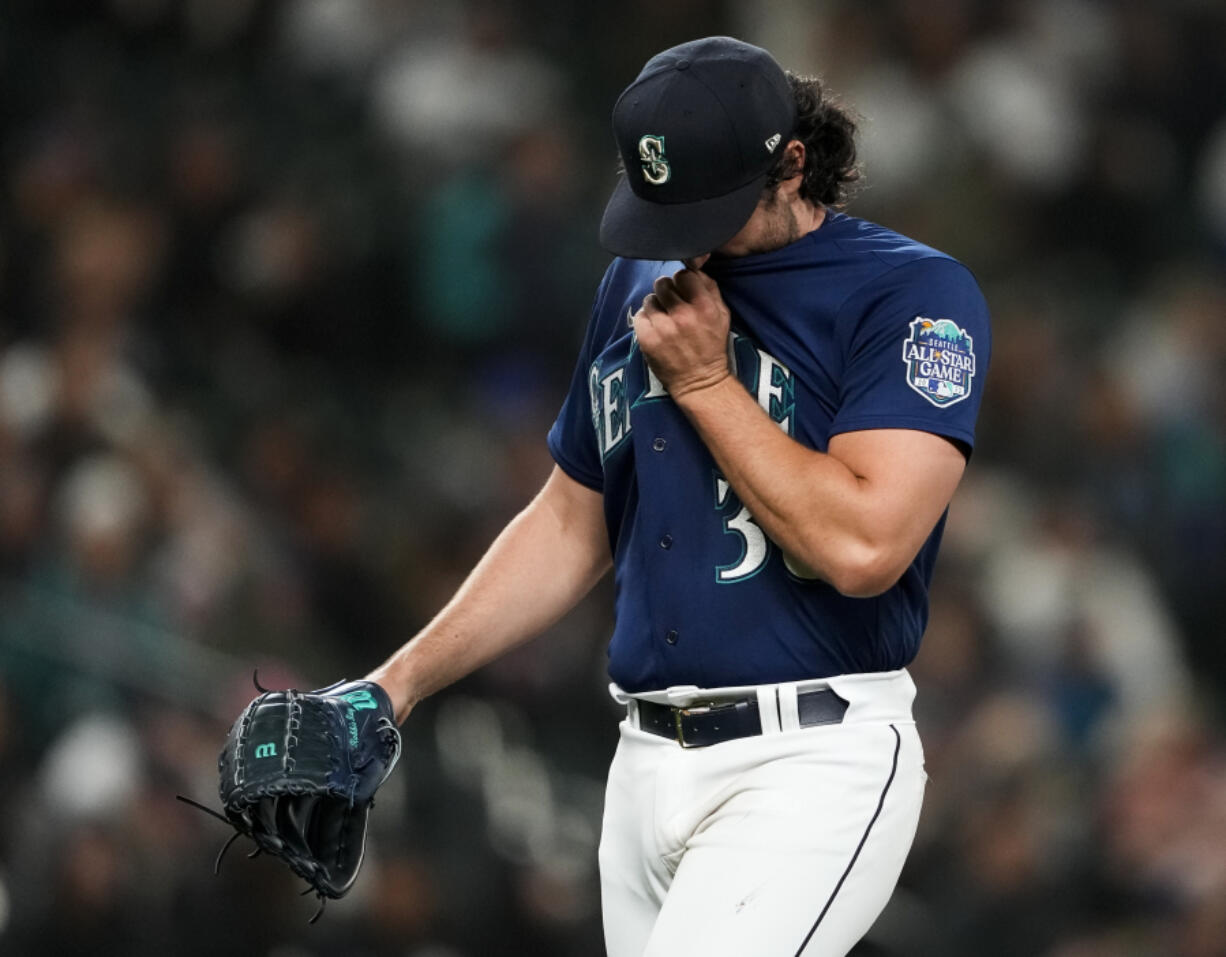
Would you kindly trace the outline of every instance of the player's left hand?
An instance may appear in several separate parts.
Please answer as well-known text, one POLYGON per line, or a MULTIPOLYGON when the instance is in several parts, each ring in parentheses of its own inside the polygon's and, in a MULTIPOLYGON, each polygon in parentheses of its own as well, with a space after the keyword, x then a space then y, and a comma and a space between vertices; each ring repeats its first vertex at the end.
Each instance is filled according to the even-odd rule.
POLYGON ((254 840, 258 851, 280 858, 317 893, 320 899, 344 897, 356 878, 364 853, 368 818, 375 794, 396 764, 402 746, 390 698, 380 685, 367 681, 343 681, 314 692, 261 690, 232 725, 219 758, 219 790, 224 816, 188 798, 183 799, 229 822, 237 832, 254 840))
POLYGON ((673 275, 658 278, 639 311, 631 317, 640 347, 652 370, 675 400, 686 394, 714 385, 730 375, 727 350, 730 314, 714 279, 699 270, 686 268, 673 275))

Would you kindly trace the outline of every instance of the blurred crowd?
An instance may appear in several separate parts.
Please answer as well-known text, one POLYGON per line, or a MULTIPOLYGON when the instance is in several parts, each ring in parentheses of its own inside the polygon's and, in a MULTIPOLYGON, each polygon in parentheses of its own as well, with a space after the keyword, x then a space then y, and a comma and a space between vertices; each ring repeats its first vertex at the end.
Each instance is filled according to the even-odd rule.
POLYGON ((953 506, 916 676, 930 782, 920 833, 897 894, 858 956, 1205 957, 1226 954, 1226 62, 1226 7, 1202 0, 900 0, 564 4, 551 0, 99 0, 6 0, 0 13, 0 841, 0 952, 9 955, 574 955, 602 952, 594 844, 618 713, 603 691, 610 594, 606 584, 549 634, 421 706, 405 726, 406 756, 374 815, 370 855, 356 890, 308 928, 313 908, 282 867, 232 851, 217 879, 209 871, 227 831, 173 796, 213 800, 216 756, 227 723, 261 683, 312 688, 371 668, 443 604, 497 531, 533 493, 552 466, 543 439, 560 402, 605 258, 594 230, 616 166, 607 116, 616 95, 654 51, 703 34, 730 33, 764 44, 796 72, 817 72, 860 113, 866 184, 849 209, 949 251, 975 269, 993 310, 995 344, 975 455, 953 506))

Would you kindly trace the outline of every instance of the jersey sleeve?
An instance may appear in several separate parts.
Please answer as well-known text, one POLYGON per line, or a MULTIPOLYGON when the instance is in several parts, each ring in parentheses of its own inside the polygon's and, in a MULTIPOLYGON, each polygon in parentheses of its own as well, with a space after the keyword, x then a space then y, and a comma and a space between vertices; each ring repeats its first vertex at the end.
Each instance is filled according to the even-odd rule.
POLYGON ((561 408, 547 436, 547 445, 554 460, 564 472, 579 483, 596 491, 603 491, 603 470, 594 426, 593 403, 589 382, 589 371, 598 349, 598 333, 603 302, 610 281, 607 273, 597 291, 588 327, 572 376, 570 386, 561 408))
POLYGON ((838 322, 846 328, 844 373, 839 405, 829 435, 868 429, 902 428, 926 431, 955 440, 968 454, 974 443, 974 428, 980 405, 990 352, 989 316, 986 303, 971 273, 961 263, 942 257, 929 257, 897 266, 853 294, 840 309, 838 322))

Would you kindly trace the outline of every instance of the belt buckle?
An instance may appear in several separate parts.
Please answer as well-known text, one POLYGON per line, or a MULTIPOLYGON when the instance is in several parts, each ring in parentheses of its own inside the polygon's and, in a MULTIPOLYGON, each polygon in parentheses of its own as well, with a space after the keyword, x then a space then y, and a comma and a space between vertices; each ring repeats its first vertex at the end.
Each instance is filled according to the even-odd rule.
POLYGON ((709 746, 686 741, 682 721, 683 717, 693 715, 704 714, 714 711, 735 708, 735 704, 720 705, 713 702, 691 707, 681 708, 676 706, 672 708, 677 741, 683 749, 694 749, 709 746))
POLYGON ((703 706, 692 708, 675 707, 672 708, 677 741, 683 749, 692 749, 705 746, 686 741, 682 721, 683 717, 693 714, 705 713, 710 710, 710 706, 703 706))

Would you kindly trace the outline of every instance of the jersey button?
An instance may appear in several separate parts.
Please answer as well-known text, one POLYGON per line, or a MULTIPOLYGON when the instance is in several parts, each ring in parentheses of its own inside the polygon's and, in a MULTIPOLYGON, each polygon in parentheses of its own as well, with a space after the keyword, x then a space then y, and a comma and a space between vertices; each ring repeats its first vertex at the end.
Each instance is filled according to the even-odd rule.
POLYGON ((678 640, 678 631, 674 629, 671 629, 666 633, 665 638, 666 642, 671 645, 675 645, 678 640))
POLYGON ((652 444, 652 449, 657 452, 663 452, 667 446, 667 441, 662 437, 656 437, 652 444))
POLYGON ((660 547, 666 550, 670 548, 673 543, 673 539, 670 534, 666 534, 660 539, 659 543, 660 547))

